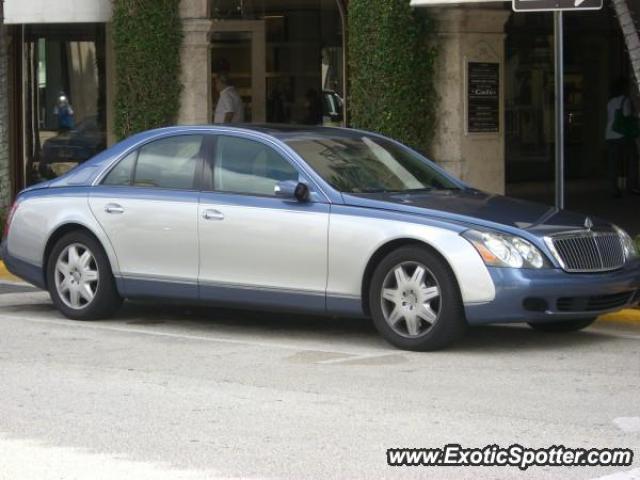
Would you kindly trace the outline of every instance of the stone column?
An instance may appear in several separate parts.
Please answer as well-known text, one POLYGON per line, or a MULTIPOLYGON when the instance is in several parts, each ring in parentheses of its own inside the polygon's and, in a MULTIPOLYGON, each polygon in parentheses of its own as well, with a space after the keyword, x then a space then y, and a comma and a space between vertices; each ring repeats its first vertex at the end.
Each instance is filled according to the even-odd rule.
POLYGON ((181 81, 183 88, 180 105, 178 124, 206 124, 211 122, 211 87, 210 42, 209 35, 211 28, 211 21, 209 17, 209 0, 181 0, 180 9, 184 34, 181 57, 181 81))
MULTIPOLYGON (((9 37, 6 33, 6 27, 0 23, 0 213, 3 214, 3 210, 8 208, 12 196, 11 187, 11 180, 9 134, 9 95, 8 46, 9 37)), ((0 22, 3 21, 2 12, 0 9, 0 22)))
POLYGON ((496 193, 505 193, 505 164, 504 145, 505 141, 504 108, 504 70, 505 66, 504 43, 504 25, 510 15, 510 11, 472 8, 434 8, 430 11, 436 16, 438 23, 439 56, 436 67, 436 88, 439 95, 438 121, 431 151, 434 159, 445 168, 474 187, 496 193), (466 126, 467 62, 494 62, 500 64, 500 128, 498 133, 468 133, 466 126))
POLYGON ((115 134, 115 110, 116 88, 116 69, 115 54, 113 46, 113 28, 112 23, 107 23, 105 29, 105 49, 106 101, 107 146, 111 146, 117 142, 117 138, 115 134))

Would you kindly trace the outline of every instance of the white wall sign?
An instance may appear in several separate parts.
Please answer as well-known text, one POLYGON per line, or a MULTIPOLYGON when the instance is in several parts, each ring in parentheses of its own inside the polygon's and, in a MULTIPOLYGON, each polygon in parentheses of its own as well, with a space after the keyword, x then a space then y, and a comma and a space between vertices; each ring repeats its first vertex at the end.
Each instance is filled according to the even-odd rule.
POLYGON ((5 0, 4 6, 5 24, 32 24, 55 23, 100 23, 110 21, 112 13, 111 0, 5 0))
POLYGON ((535 11, 549 11, 572 10, 599 10, 603 8, 603 0, 513 0, 512 6, 514 11, 518 12, 535 11))

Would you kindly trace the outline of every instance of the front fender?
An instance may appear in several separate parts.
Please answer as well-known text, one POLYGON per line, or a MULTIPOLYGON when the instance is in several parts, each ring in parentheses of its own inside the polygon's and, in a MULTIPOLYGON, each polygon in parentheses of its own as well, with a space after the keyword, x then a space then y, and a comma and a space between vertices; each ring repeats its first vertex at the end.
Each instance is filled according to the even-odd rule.
POLYGON ((329 266, 327 292, 328 296, 361 297, 362 284, 367 266, 378 250, 391 242, 403 239, 421 242, 436 250, 449 264, 460 286, 460 292, 464 303, 489 302, 495 298, 495 287, 489 271, 473 246, 459 234, 464 227, 425 220, 406 215, 390 215, 386 212, 360 208, 333 205, 331 214, 329 238, 329 266))

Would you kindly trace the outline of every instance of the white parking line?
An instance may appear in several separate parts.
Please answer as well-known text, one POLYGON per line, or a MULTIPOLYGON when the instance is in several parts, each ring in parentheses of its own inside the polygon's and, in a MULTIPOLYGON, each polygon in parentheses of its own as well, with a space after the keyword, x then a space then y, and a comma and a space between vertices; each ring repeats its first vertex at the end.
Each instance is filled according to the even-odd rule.
POLYGON ((45 445, 31 441, 0 438, 0 449, 3 454, 0 458, 0 479, 17 479, 26 480, 88 478, 95 480, 108 480, 122 478, 133 478, 137 480, 219 480, 231 478, 210 470, 179 470, 166 463, 156 463, 144 462, 122 457, 79 449, 45 445))
POLYGON ((132 327, 124 327, 86 322, 77 322, 70 320, 46 319, 38 319, 22 316, 1 314, 2 319, 31 322, 48 325, 52 324, 69 328, 76 328, 138 334, 216 343, 222 343, 256 347, 281 349, 295 351, 315 351, 325 353, 336 353, 349 356, 348 360, 353 360, 359 357, 366 357, 366 358, 389 355, 390 349, 375 350, 367 348, 358 348, 350 350, 335 348, 328 349, 321 346, 311 345, 303 343, 299 344, 237 339, 220 336, 210 336, 176 333, 132 327))
POLYGON ((613 420, 613 422, 618 428, 627 433, 640 432, 640 417, 618 417, 613 420))
POLYGON ((618 472, 605 476, 594 479, 592 480, 640 480, 640 468, 632 470, 623 472, 618 472))

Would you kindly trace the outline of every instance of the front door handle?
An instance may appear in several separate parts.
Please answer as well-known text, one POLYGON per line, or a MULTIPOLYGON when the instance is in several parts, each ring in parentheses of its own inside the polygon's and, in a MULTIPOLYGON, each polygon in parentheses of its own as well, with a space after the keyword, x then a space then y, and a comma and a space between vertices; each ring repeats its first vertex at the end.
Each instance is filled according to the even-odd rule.
POLYGON ((112 203, 105 205, 105 212, 109 213, 110 214, 123 214, 125 210, 124 209, 121 205, 113 203, 112 203))
POLYGON ((206 220, 224 220, 224 217, 225 218, 223 213, 217 210, 213 209, 204 209, 202 217, 206 220))

